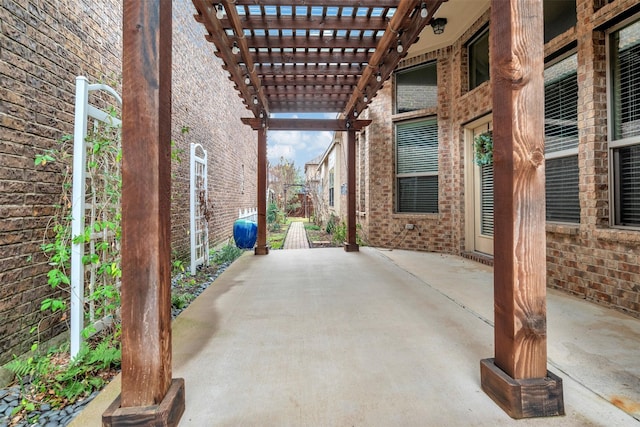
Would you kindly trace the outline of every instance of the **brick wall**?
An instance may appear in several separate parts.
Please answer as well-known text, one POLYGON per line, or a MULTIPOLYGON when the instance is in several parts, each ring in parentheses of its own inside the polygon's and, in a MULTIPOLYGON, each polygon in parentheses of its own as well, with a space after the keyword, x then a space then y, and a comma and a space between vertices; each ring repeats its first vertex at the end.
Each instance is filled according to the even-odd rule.
MULTIPOLYGON (((76 75, 85 75, 92 83, 102 81, 117 86, 121 71, 121 44, 122 0, 61 0, 54 2, 27 0, 3 0, 0 10, 0 335, 0 364, 28 349, 35 339, 46 340, 68 329, 62 314, 47 315, 40 312, 41 300, 54 296, 47 282, 48 265, 40 246, 55 203, 59 202, 60 165, 50 164, 45 167, 34 167, 35 154, 56 146, 58 138, 73 131, 73 116, 76 75), (28 332, 37 324, 39 333, 37 337, 28 332)), ((213 214, 210 236, 214 243, 232 235, 232 223, 237 216, 238 208, 256 207, 256 150, 257 136, 238 119, 247 113, 213 53, 213 46, 204 40, 204 29, 193 20, 194 7, 189 0, 174 0, 173 134, 182 162, 173 164, 172 211, 172 246, 177 256, 185 257, 189 250, 188 217, 189 142, 200 142, 209 152, 209 193, 213 214), (182 127, 188 127, 190 132, 182 133, 182 127)))
POLYGON ((181 162, 173 162, 172 201, 172 247, 176 256, 188 260, 189 246, 189 143, 200 143, 208 152, 208 182, 209 202, 212 213, 212 222, 209 228, 210 240, 215 243, 231 237, 233 230, 233 223, 238 215, 238 209, 253 208, 257 207, 256 183, 257 179, 257 134, 248 126, 241 124, 240 117, 250 117, 227 74, 222 68, 222 61, 214 56, 215 46, 205 40, 205 28, 195 22, 193 3, 189 0, 173 0, 173 11, 174 17, 172 102, 173 130, 172 134, 177 149, 181 150, 181 162), (188 128, 188 132, 182 132, 183 128, 188 128))
POLYGON ((73 113, 76 75, 85 75, 93 82, 99 81, 112 82, 121 74, 121 2, 112 0, 92 1, 62 0, 55 2, 4 0, 0 9, 1 32, 0 37, 0 335, 0 363, 5 362, 14 354, 21 354, 37 339, 46 340, 67 329, 60 315, 41 315, 40 306, 42 299, 53 296, 45 275, 48 270, 47 261, 40 249, 45 229, 53 212, 52 204, 59 202, 60 166, 51 164, 44 168, 34 166, 34 156, 44 150, 57 146, 56 139, 73 131, 73 113), (40 336, 28 332, 37 324, 40 336))
MULTIPOLYGON (((365 234, 372 245, 378 246, 462 254, 470 244, 466 240, 466 212, 473 206, 465 206, 465 162, 472 162, 465 154, 465 125, 490 113, 492 108, 491 82, 486 82, 468 92, 466 42, 489 21, 489 10, 463 34, 451 47, 404 60, 399 69, 438 59, 438 109, 393 115, 392 81, 387 82, 364 115, 374 120, 368 129, 368 158, 359 165, 367 178, 364 190, 366 215, 359 218, 365 234), (394 144, 394 123, 437 114, 439 127, 439 213, 418 215, 395 213, 394 144), (414 230, 404 230, 407 223, 417 224, 414 230)), ((578 24, 545 45, 546 56, 577 45, 579 90, 579 147, 581 219, 579 225, 547 223, 547 251, 548 285, 640 318, 640 261, 639 257, 640 231, 610 228, 607 128, 606 72, 607 68, 605 29, 640 10, 637 1, 625 0, 608 2, 577 0, 578 24)))

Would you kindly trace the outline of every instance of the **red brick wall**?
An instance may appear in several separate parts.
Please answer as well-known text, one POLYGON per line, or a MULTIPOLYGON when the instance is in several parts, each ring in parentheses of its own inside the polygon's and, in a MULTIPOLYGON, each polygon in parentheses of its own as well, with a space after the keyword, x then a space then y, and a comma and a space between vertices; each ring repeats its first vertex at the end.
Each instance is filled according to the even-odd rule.
POLYGON ((0 338, 0 363, 28 349, 36 339, 46 340, 67 329, 65 323, 60 321, 60 315, 44 315, 39 311, 42 300, 53 295, 45 277, 49 267, 40 249, 45 229, 53 211, 52 204, 59 202, 60 166, 51 164, 44 168, 34 166, 35 155, 55 146, 58 138, 73 131, 73 116, 76 75, 86 75, 92 82, 101 81, 111 83, 119 77, 121 65, 121 6, 119 1, 109 0, 97 2, 90 1, 62 0, 54 3, 14 0, 4 0, 0 9, 0 188, 0 338), (40 335, 28 333, 37 324, 40 335))
MULTIPOLYGON (((0 191, 0 339, 0 364, 27 350, 36 339, 44 341, 68 329, 60 314, 53 316, 40 313, 41 300, 54 296, 47 282, 48 263, 40 249, 45 229, 53 211, 52 204, 59 202, 60 165, 50 164, 45 167, 34 167, 34 155, 55 146, 58 138, 73 131, 73 117, 76 75, 86 75, 92 83, 100 81, 116 85, 121 73, 121 42, 122 0, 62 0, 55 2, 16 0, 4 0, 0 9, 0 191), (38 324, 40 335, 30 335, 29 330, 38 324)), ((173 165, 172 210, 172 249, 186 261, 189 249, 188 216, 189 142, 202 143, 209 152, 209 194, 213 211, 210 239, 217 242, 229 237, 239 208, 256 207, 256 135, 239 121, 247 113, 213 52, 213 46, 204 40, 204 28, 193 19, 194 8, 189 0, 175 0, 173 4, 174 23, 173 84, 173 133, 182 161, 173 165), (180 132, 183 127, 189 127, 189 133, 180 132)))
MULTIPOLYGON (((400 68, 438 59, 439 105, 436 111, 429 110, 392 116, 392 82, 387 82, 365 114, 374 121, 368 130, 369 157, 360 166, 368 178, 364 189, 366 204, 366 215, 360 218, 364 233, 372 245, 378 246, 462 254, 465 250, 465 211, 473 207, 465 207, 465 150, 464 125, 491 112, 492 107, 491 82, 486 82, 468 92, 467 63, 465 43, 489 21, 488 10, 458 41, 448 48, 405 60, 400 68), (434 115, 438 116, 440 136, 439 159, 439 213, 418 215, 395 214, 394 147, 393 124, 401 120, 434 115), (406 223, 417 224, 416 229, 409 231, 405 230, 406 223)), ((544 54, 548 55, 576 44, 578 56, 580 143, 579 148, 581 221, 579 225, 547 224, 548 285, 640 317, 640 261, 639 257, 640 231, 614 229, 609 226, 609 196, 606 80, 607 60, 604 28, 620 21, 632 7, 638 10, 637 1, 626 0, 607 3, 590 0, 577 0, 578 24, 546 45, 544 54)))
POLYGON ((180 163, 174 162, 172 170, 174 178, 172 182, 172 247, 176 255, 188 260, 189 250, 189 143, 200 143, 208 152, 208 186, 210 206, 213 216, 209 229, 210 239, 214 244, 232 236, 233 222, 237 218, 239 209, 253 208, 257 206, 256 182, 257 178, 257 133, 241 123, 240 117, 250 117, 250 112, 246 110, 222 66, 222 61, 214 56, 215 46, 205 40, 205 28, 194 21, 193 15, 195 10, 190 0, 174 0, 173 13, 174 28, 172 97, 173 119, 173 138, 176 143, 176 148, 182 151, 180 163), (185 133, 181 132, 183 127, 190 129, 185 133))

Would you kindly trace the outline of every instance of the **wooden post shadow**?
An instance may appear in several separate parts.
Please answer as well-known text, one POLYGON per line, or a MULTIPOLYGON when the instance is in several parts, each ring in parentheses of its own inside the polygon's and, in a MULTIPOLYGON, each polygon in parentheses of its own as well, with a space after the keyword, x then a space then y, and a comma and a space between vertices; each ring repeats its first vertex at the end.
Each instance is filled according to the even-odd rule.
POLYGON ((491 76, 493 84, 494 156, 494 216, 495 220, 494 259, 495 358, 481 360, 481 384, 484 391, 513 418, 520 418, 564 415, 562 379, 547 371, 546 297, 545 177, 544 164, 544 84, 543 13, 542 2, 535 0, 491 0, 491 76))

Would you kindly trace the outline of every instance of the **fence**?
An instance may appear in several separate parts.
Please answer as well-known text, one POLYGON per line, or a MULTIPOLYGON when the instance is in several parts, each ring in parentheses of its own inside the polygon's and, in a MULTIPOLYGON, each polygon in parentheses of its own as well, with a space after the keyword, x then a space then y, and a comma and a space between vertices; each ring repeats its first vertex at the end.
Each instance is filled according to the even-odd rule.
POLYGON ((245 210, 239 209, 238 219, 243 219, 252 221, 257 222, 257 217, 258 215, 257 208, 254 208, 250 209, 243 209, 245 210))

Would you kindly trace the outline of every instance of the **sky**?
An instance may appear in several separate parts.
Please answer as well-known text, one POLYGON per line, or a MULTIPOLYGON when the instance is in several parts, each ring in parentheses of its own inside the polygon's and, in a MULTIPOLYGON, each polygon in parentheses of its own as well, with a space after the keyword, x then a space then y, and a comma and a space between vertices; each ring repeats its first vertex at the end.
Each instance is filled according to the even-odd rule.
MULTIPOLYGON (((281 156, 293 162, 303 175, 304 171, 304 164, 318 156, 323 154, 330 144, 333 136, 333 132, 325 131, 268 131, 267 138, 268 147, 267 152, 268 161, 272 164, 279 164, 281 156)), ((271 118, 296 118, 319 119, 336 119, 336 113, 314 113, 286 114, 282 113, 280 114, 273 114, 271 118)))

